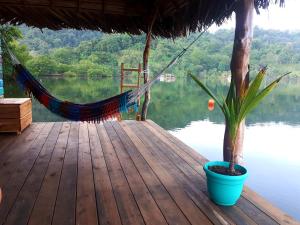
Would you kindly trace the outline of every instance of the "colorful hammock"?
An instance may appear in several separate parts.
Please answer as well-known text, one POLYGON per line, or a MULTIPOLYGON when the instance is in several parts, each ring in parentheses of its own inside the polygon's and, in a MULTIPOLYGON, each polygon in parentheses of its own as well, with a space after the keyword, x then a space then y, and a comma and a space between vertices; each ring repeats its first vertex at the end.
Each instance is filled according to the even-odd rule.
POLYGON ((28 70, 19 63, 14 63, 14 66, 16 73, 15 77, 17 82, 20 86, 27 94, 32 95, 42 104, 49 110, 54 113, 70 120, 77 121, 87 121, 98 122, 106 120, 111 118, 115 118, 119 116, 121 112, 128 112, 128 108, 132 106, 137 110, 137 104, 134 102, 129 103, 129 93, 132 91, 128 91, 121 94, 102 101, 86 104, 77 104, 66 101, 59 100, 50 94, 34 77, 28 70))

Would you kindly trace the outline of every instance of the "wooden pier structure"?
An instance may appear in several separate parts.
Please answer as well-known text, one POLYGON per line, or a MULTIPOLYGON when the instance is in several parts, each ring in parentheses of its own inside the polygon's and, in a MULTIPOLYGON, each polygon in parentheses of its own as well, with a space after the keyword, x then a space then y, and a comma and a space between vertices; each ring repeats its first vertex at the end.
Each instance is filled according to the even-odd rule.
POLYGON ((20 135, 10 134, 0 134, 0 186, 4 195, 0 206, 0 225, 67 225, 130 224, 134 225, 143 224, 151 224, 155 225, 166 224, 261 224, 265 225, 276 224, 300 224, 246 187, 241 198, 235 206, 229 207, 221 207, 214 204, 208 197, 204 172, 202 166, 207 160, 199 154, 153 122, 149 121, 142 122, 132 121, 118 121, 99 124, 70 122, 40 123, 34 123, 20 135))

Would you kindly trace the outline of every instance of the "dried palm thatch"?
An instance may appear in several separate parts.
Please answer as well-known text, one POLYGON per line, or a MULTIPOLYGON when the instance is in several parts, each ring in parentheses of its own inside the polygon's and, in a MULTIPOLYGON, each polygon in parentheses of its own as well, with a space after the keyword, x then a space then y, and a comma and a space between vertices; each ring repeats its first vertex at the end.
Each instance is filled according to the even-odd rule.
MULTIPOLYGON (((235 8, 232 5, 235 0, 0 0, 0 24, 10 23, 15 25, 24 23, 30 26, 41 28, 59 29, 68 28, 98 30, 109 33, 121 33, 140 34, 147 31, 153 17, 157 14, 152 30, 152 34, 156 36, 167 37, 172 37, 183 36, 190 32, 201 30, 212 23, 221 24, 226 18, 230 17, 235 8)), ((256 9, 268 7, 271 0, 254 0, 256 9)), ((282 5, 284 0, 278 0, 282 5)))

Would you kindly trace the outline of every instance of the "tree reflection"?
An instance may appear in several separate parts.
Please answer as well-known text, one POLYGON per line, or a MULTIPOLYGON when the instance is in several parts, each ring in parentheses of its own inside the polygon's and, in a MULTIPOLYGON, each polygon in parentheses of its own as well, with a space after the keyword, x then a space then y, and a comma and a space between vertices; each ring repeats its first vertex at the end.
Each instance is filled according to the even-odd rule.
MULTIPOLYGON (((208 96, 193 83, 185 77, 179 77, 172 83, 167 83, 161 82, 153 86, 152 91, 152 96, 148 118, 159 124, 164 128, 170 130, 187 126, 191 121, 208 120, 218 124, 224 121, 222 114, 217 108, 211 112, 208 111, 207 106, 208 96)), ((39 77, 40 81, 52 94, 60 99, 80 103, 86 103, 96 101, 110 97, 119 93, 119 80, 114 77, 55 77, 39 77)), ((282 85, 263 101, 261 105, 248 117, 246 121, 248 125, 266 122, 281 122, 289 124, 300 124, 300 93, 297 85, 287 82, 282 85)), ((64 121, 64 119, 53 114, 46 109, 36 101, 33 102, 33 121, 64 121)), ((12 79, 5 82, 6 97, 23 97, 23 95, 16 86, 18 85, 12 79)), ((219 81, 208 81, 212 90, 217 91, 221 94, 225 95, 228 87, 219 81)), ((132 116, 124 115, 124 119, 129 118, 135 118, 132 116)))

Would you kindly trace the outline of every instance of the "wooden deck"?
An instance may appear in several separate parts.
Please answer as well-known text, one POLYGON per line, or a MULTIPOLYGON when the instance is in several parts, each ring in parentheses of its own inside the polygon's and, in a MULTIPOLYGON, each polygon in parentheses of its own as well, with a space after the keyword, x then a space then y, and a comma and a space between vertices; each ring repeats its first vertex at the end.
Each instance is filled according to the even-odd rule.
POLYGON ((72 123, 34 123, 19 136, 8 134, 0 134, 0 185, 4 194, 0 209, 0 224, 11 225, 53 225, 78 224, 84 225, 97 224, 151 224, 155 225, 164 224, 261 224, 265 225, 274 224, 298 224, 298 223, 247 188, 236 206, 230 207, 219 207, 212 203, 207 196, 205 177, 202 166, 206 159, 151 121, 144 122, 128 121, 121 122, 108 122, 104 124, 72 123))

